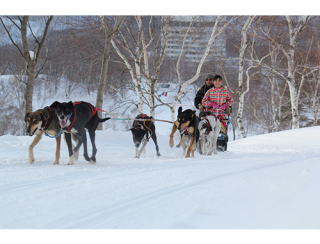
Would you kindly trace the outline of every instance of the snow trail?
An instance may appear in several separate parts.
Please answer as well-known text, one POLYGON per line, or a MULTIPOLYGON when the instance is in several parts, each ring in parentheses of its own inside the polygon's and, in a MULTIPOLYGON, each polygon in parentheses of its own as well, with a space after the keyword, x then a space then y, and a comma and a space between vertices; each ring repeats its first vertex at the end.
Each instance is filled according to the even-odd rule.
POLYGON ((229 143, 228 152, 221 152, 217 155, 203 156, 196 153, 196 158, 182 159, 182 148, 169 148, 169 136, 157 133, 161 157, 157 157, 153 141, 149 142, 146 147, 146 154, 142 154, 141 159, 134 159, 134 148, 130 132, 115 132, 110 129, 97 132, 97 164, 89 165, 83 158, 81 148, 79 160, 72 166, 67 165, 68 157, 67 148, 63 141, 61 154, 60 165, 53 165, 55 142, 49 138, 43 138, 34 151, 36 161, 32 164, 28 164, 27 149, 33 138, 24 136, 19 137, 7 136, 0 137, 0 145, 2 149, 0 153, 0 228, 5 229, 180 229, 188 228, 197 229, 223 229, 298 228, 303 229, 320 227, 320 213, 318 209, 320 198, 318 192, 320 167, 318 163, 320 156, 320 145, 316 139, 320 131, 320 127, 314 127, 246 138, 229 143))

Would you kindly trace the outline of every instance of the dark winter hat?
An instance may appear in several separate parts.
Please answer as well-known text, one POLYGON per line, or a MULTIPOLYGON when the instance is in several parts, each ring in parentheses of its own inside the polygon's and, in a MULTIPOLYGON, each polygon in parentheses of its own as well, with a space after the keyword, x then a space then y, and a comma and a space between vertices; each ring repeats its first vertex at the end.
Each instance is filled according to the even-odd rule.
POLYGON ((211 79, 209 78, 214 79, 215 76, 212 74, 208 74, 206 78, 207 80, 208 78, 211 79))

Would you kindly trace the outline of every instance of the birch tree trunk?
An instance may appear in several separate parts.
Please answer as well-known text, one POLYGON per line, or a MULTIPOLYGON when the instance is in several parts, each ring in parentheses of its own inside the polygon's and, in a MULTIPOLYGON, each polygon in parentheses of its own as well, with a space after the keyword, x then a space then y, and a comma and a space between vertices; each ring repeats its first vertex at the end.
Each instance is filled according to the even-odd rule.
POLYGON ((315 88, 312 95, 312 108, 314 120, 313 119, 313 124, 315 127, 318 123, 318 119, 319 107, 320 106, 318 92, 320 84, 320 78, 319 80, 320 72, 319 70, 318 72, 318 76, 314 76, 315 88))
POLYGON ((300 21, 297 28, 293 28, 292 22, 290 16, 286 16, 287 24, 288 22, 289 38, 290 43, 289 47, 289 51, 285 54, 287 57, 288 72, 287 79, 288 84, 290 93, 291 106, 292 110, 292 129, 297 129, 301 126, 299 125, 300 119, 300 117, 298 109, 298 105, 299 97, 302 85, 301 83, 299 87, 297 87, 295 76, 295 72, 296 72, 294 63, 296 44, 297 38, 301 32, 305 27, 307 23, 309 16, 303 16, 300 21))
POLYGON ((244 75, 245 57, 245 53, 247 48, 249 44, 247 33, 255 16, 248 16, 248 17, 245 23, 242 28, 241 33, 241 42, 239 54, 238 68, 239 66, 238 82, 239 102, 237 115, 237 119, 239 131, 242 138, 246 138, 246 134, 243 122, 243 118, 244 102, 245 94, 249 91, 244 91, 244 75))
MULTIPOLYGON (((97 94, 96 103, 96 107, 98 108, 102 108, 103 106, 103 96, 107 80, 108 62, 109 64, 110 54, 111 44, 111 40, 113 36, 118 30, 122 24, 124 19, 124 17, 118 16, 116 17, 114 25, 112 29, 110 30, 108 29, 106 16, 102 16, 102 24, 104 31, 104 39, 105 37, 104 46, 104 51, 102 57, 101 73, 99 83, 97 94)), ((98 130, 102 130, 104 124, 100 123, 97 128, 98 130)), ((98 111, 98 116, 102 118, 102 112, 98 111)))
POLYGON ((34 87, 34 83, 36 71, 36 63, 32 60, 30 60, 27 65, 27 80, 25 94, 24 93, 25 111, 27 112, 31 112, 32 110, 32 104, 34 87))
MULTIPOLYGON (((130 54, 132 58, 133 56, 134 67, 131 65, 129 61, 124 54, 119 48, 117 43, 112 39, 111 42, 119 57, 122 59, 130 73, 136 94, 138 102, 137 106, 138 110, 139 113, 143 113, 143 97, 141 83, 141 68, 140 66, 142 53, 140 49, 141 40, 142 32, 142 20, 141 16, 137 16, 136 20, 138 24, 138 30, 135 47, 135 51, 134 52, 130 49, 130 45, 127 42, 123 34, 120 32, 121 36, 125 43, 124 47, 130 54)), ((126 25, 127 29, 129 28, 126 25)))
POLYGON ((277 131, 279 131, 279 122, 277 120, 277 112, 275 102, 275 86, 276 78, 274 74, 271 79, 271 102, 272 118, 274 128, 272 132, 277 131))
MULTIPOLYGON (((150 108, 150 116, 154 117, 155 115, 155 86, 158 79, 159 78, 160 68, 162 64, 165 55, 166 45, 167 47, 168 33, 168 29, 170 18, 170 16, 166 16, 165 19, 165 25, 160 27, 162 28, 161 33, 163 33, 163 37, 161 36, 159 37, 164 39, 163 40, 163 44, 161 48, 160 56, 156 63, 152 68, 152 75, 151 73, 149 63, 148 52, 148 48, 153 42, 155 47, 157 44, 152 33, 152 31, 149 24, 149 32, 150 40, 148 44, 149 45, 146 45, 144 36, 144 34, 142 38, 143 54, 144 60, 143 58, 144 66, 144 73, 146 80, 147 84, 148 104, 150 108)), ((152 19, 151 17, 150 22, 150 24, 152 19)))
MULTIPOLYGON (((273 127, 272 132, 276 132, 279 131, 280 123, 280 121, 279 121, 282 116, 282 107, 283 93, 285 92, 281 92, 281 90, 279 86, 276 74, 273 73, 271 78, 270 79, 271 87, 270 85, 271 93, 271 111, 272 115, 273 127), (276 93, 278 97, 278 104, 277 106, 276 97, 276 93)), ((276 67, 278 65, 277 60, 277 53, 273 53, 270 55, 271 65, 272 67, 276 67)), ((285 91, 287 86, 285 86, 284 89, 285 91)))

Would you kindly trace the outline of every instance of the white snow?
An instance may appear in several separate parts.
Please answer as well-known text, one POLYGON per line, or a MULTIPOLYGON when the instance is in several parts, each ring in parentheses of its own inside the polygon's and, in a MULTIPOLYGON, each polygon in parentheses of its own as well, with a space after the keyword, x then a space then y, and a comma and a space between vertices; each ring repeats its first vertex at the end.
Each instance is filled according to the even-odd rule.
POLYGON ((98 149, 96 165, 91 165, 84 160, 81 149, 79 160, 72 166, 67 165, 68 159, 67 148, 63 140, 60 165, 53 165, 55 148, 55 140, 44 136, 34 150, 36 161, 30 165, 28 161, 28 147, 34 137, 22 136, 0 136, 0 229, 7 229, 297 229, 320 229, 320 196, 319 192, 320 180, 320 146, 319 142, 320 126, 251 137, 229 142, 228 152, 221 152, 217 155, 203 156, 196 153, 196 157, 187 159, 181 157, 182 148, 169 148, 169 137, 157 131, 161 157, 157 157, 153 142, 147 143, 146 152, 140 159, 134 159, 134 149, 131 132, 116 132, 111 129, 97 132, 96 142, 98 149))
POLYGON ((29 51, 29 54, 32 61, 34 58, 34 52, 33 51, 29 51))
MULTIPOLYGON (((320 229, 320 196, 319 192, 320 180, 320 127, 306 128, 256 136, 229 142, 227 152, 219 152, 218 155, 203 156, 196 153, 194 158, 182 158, 182 148, 169 148, 169 136, 172 124, 156 121, 156 130, 161 157, 157 157, 155 147, 152 140, 146 145, 146 154, 142 154, 141 159, 134 159, 135 151, 130 131, 114 131, 110 129, 96 132, 97 163, 92 165, 84 160, 81 146, 79 160, 73 165, 67 165, 68 159, 67 145, 62 141, 60 165, 53 165, 55 150, 55 140, 45 136, 34 149, 35 161, 32 165, 28 161, 28 148, 34 137, 5 135, 0 137, 0 225, 2 240, 18 240, 17 244, 29 240, 35 243, 39 238, 39 243, 56 243, 61 241, 61 232, 43 232, 34 234, 30 229, 90 229, 109 230, 108 234, 97 232, 90 232, 88 237, 84 231, 72 232, 71 236, 64 237, 64 242, 96 243, 110 239, 118 241, 127 238, 123 243, 211 243, 215 240, 223 240, 217 243, 224 243, 231 238, 232 243, 276 243, 269 233, 260 230, 275 230, 291 229, 295 232, 285 232, 285 237, 275 239, 284 243, 316 243, 319 239, 319 232, 308 232, 320 229), (168 232, 158 231, 174 229, 176 234, 173 238, 168 232), (20 230, 19 234, 11 233, 11 229, 20 230), (113 230, 128 230, 123 234, 113 230), (255 229, 254 234, 245 231, 255 229), (216 231, 207 233, 203 229, 216 231), (309 231, 300 233, 297 229, 309 231), (232 230, 232 235, 224 230, 232 230), (139 231, 148 229, 147 233, 139 231)), ((76 96, 72 95, 71 99, 52 97, 44 99, 34 98, 34 110, 49 105, 54 101, 84 100, 94 103, 94 97, 76 96)), ((156 110, 156 119, 170 120, 170 110, 163 107, 156 110)), ((185 110, 192 103, 186 98, 183 102, 185 110)), ((109 120, 104 123, 110 127, 117 120, 109 120)), ((91 156, 91 144, 88 140, 89 154, 91 156)), ((102 108, 108 110, 110 103, 102 108)), ((232 138, 232 129, 228 134, 232 138)))

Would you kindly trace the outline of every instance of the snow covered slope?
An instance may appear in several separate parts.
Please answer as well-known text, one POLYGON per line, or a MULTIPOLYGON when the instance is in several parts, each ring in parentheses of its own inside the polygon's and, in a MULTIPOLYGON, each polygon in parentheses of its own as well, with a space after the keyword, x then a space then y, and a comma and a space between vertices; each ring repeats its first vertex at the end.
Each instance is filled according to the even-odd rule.
POLYGON ((55 146, 55 140, 45 136, 35 149, 35 164, 28 164, 28 147, 34 137, 0 136, 0 229, 7 229, 184 229, 188 228, 197 229, 270 229, 286 228, 315 229, 320 228, 320 196, 319 192, 320 180, 320 126, 257 136, 230 142, 228 147, 229 151, 210 156, 203 156, 196 153, 196 157, 187 159, 181 157, 182 149, 169 147, 169 139, 167 131, 163 134, 157 131, 161 157, 157 157, 153 141, 148 142, 145 154, 139 159, 134 159, 134 149, 131 132, 117 132, 110 129, 97 132, 97 163, 92 166, 83 159, 81 147, 79 160, 72 166, 67 165, 68 157, 66 144, 62 142, 60 165, 53 165, 55 146))

